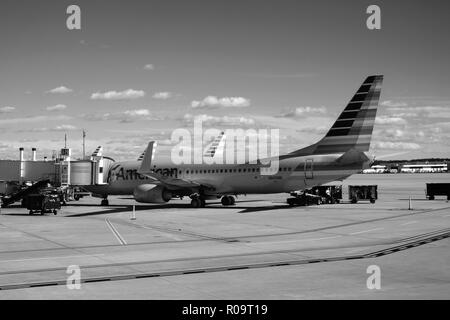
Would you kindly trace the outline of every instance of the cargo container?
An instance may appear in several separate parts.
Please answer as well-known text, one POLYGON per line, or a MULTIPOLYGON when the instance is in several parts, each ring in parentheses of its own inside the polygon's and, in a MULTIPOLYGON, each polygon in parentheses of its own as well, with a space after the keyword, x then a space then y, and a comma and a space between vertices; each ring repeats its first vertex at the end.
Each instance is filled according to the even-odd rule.
POLYGON ((57 210, 61 208, 60 197, 56 194, 30 194, 24 199, 26 204, 26 208, 29 210, 29 214, 33 214, 35 212, 39 212, 43 215, 47 212, 51 212, 55 215, 57 214, 57 210))
POLYGON ((348 189, 349 193, 349 199, 352 203, 356 203, 360 200, 369 200, 371 204, 372 203, 375 203, 378 197, 377 189, 377 185, 349 185, 348 189))
POLYGON ((448 201, 449 199, 450 201, 450 183, 427 183, 426 186, 426 197, 430 200, 434 200, 436 195, 437 196, 446 196, 448 201))

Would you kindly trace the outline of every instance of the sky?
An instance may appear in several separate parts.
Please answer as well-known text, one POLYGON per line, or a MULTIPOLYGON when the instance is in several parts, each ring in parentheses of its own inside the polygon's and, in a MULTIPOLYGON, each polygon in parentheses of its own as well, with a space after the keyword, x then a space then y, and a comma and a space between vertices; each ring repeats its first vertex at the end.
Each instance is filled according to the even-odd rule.
POLYGON ((144 149, 150 139, 169 145, 172 132, 178 128, 192 128, 194 119, 203 119, 205 127, 224 129, 229 128, 280 129, 280 152, 292 151, 316 142, 323 136, 365 78, 372 74, 384 74, 384 80, 370 152, 380 159, 439 157, 450 157, 450 46, 448 38, 450 27, 450 4, 446 1, 323 1, 253 0, 127 1, 101 0, 79 1, 45 0, 2 0, 0 18, 0 159, 18 159, 18 147, 26 147, 26 158, 31 156, 31 147, 37 147, 39 159, 63 147, 65 134, 76 158, 82 156, 82 129, 86 131, 86 149, 88 154, 101 144, 105 154, 117 160, 134 160, 144 149), (381 8, 381 30, 368 30, 366 7, 375 3, 381 8), (66 7, 76 3, 81 9, 81 30, 68 30, 66 7))

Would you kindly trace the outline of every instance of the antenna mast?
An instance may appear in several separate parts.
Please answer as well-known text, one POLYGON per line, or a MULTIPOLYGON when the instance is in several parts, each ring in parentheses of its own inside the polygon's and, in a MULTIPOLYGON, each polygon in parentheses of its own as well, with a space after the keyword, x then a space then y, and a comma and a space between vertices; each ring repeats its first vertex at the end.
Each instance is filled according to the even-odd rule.
POLYGON ((85 141, 86 133, 84 129, 83 130, 82 136, 83 138, 83 161, 85 158, 85 141))

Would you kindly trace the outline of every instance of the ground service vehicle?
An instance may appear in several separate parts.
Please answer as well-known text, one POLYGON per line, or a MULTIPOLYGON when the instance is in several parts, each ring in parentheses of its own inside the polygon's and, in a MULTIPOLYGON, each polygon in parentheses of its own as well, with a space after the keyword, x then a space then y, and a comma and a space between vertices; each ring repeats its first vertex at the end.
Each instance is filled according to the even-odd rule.
POLYGON ((324 185, 322 186, 318 186, 311 188, 310 194, 311 193, 322 197, 324 203, 332 204, 339 203, 342 198, 342 186, 340 185, 332 185, 328 186, 324 185))
POLYGON ((436 195, 437 196, 447 196, 447 200, 450 200, 450 183, 427 183, 426 186, 426 197, 430 200, 434 200, 436 195))
POLYGON ((349 185, 348 189, 349 193, 349 199, 352 203, 356 203, 360 200, 369 200, 371 204, 372 203, 376 203, 375 202, 378 197, 377 189, 377 185, 349 185))
POLYGON ((26 202, 26 207, 29 211, 29 214, 32 214, 39 211, 43 216, 47 212, 51 212, 55 215, 57 214, 57 210, 61 208, 60 197, 56 194, 31 194, 26 197, 25 204, 26 202))

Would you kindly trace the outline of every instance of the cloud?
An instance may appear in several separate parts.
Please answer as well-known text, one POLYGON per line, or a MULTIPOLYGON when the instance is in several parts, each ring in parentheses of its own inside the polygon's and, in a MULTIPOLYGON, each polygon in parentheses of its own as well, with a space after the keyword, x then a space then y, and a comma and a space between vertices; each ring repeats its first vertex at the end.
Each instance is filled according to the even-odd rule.
POLYGON ((71 131, 78 130, 78 128, 72 125, 66 124, 61 124, 63 125, 58 125, 54 127, 48 128, 49 127, 44 127, 25 129, 19 130, 19 132, 52 132, 71 131))
POLYGON ((414 118, 419 116, 419 114, 418 113, 410 112, 400 112, 396 113, 393 113, 392 115, 393 117, 408 118, 414 118))
POLYGON ((386 100, 381 103, 382 106, 393 107, 406 107, 408 104, 405 102, 397 102, 390 100, 386 100))
POLYGON ((154 70, 155 68, 153 64, 147 64, 144 66, 144 70, 154 70))
POLYGON ((255 121, 253 119, 240 116, 213 116, 205 114, 195 115, 190 114, 186 114, 183 119, 186 123, 191 123, 195 121, 202 121, 203 124, 210 125, 227 125, 231 126, 240 125, 254 125, 255 121))
POLYGON ((135 99, 140 98, 145 96, 145 92, 142 90, 127 89, 127 90, 116 92, 118 91, 108 91, 103 93, 97 92, 96 92, 91 95, 91 99, 96 100, 122 100, 135 99))
POLYGON ((393 139, 394 140, 398 139, 406 137, 405 136, 405 131, 403 130, 391 128, 388 128, 377 133, 377 136, 385 138, 393 139))
POLYGON ((191 102, 191 106, 194 108, 209 107, 246 107, 250 106, 250 100, 242 97, 228 97, 218 98, 215 96, 208 96, 203 99, 204 100, 199 101, 195 100, 191 102))
POLYGON ((398 117, 382 116, 376 117, 375 124, 383 125, 387 124, 391 124, 402 125, 406 124, 407 122, 405 119, 398 117))
POLYGON ((86 120, 93 121, 101 121, 116 120, 122 123, 126 123, 133 122, 137 120, 157 120, 157 118, 153 117, 148 109, 137 109, 133 110, 128 110, 121 112, 97 114, 84 114, 80 116, 86 120))
POLYGON ((51 131, 69 131, 78 130, 78 128, 72 125, 64 124, 57 126, 51 129, 51 131))
POLYGON ((383 141, 379 141, 374 143, 374 147, 378 149, 382 149, 403 150, 416 150, 421 148, 421 146, 416 143, 406 142, 399 142, 383 141))
POLYGON ((59 93, 63 94, 64 93, 68 93, 73 92, 73 90, 64 86, 59 86, 61 87, 57 87, 53 89, 46 91, 46 93, 59 93))
POLYGON ((48 111, 59 111, 63 110, 67 108, 67 106, 63 104, 56 104, 58 105, 51 106, 47 106, 46 109, 48 111))
POLYGON ((325 114, 327 111, 325 107, 311 107, 307 106, 305 107, 298 107, 293 110, 286 113, 279 115, 282 117, 297 117, 307 115, 312 115, 325 114))
POLYGON ((6 107, 1 107, 0 109, 0 113, 9 113, 14 112, 16 108, 14 107, 8 106, 4 106, 6 107))
POLYGON ((163 100, 171 98, 174 95, 170 92, 156 92, 152 97, 156 99, 159 99, 163 100))
POLYGON ((36 116, 26 117, 16 118, 4 119, 0 119, 0 124, 17 124, 30 123, 39 122, 58 121, 62 121, 71 119, 71 117, 63 115, 58 115, 60 116, 36 116))
POLYGON ((387 111, 392 112, 394 116, 398 115, 402 115, 406 117, 416 118, 420 117, 421 118, 425 117, 428 118, 450 118, 450 106, 434 105, 436 106, 430 105, 426 105, 424 106, 398 107, 392 107, 387 111))
POLYGON ((272 73, 245 73, 244 75, 250 76, 253 77, 268 78, 268 79, 272 78, 277 79, 289 79, 304 78, 315 77, 319 75, 316 73, 309 73, 305 72, 303 73, 286 73, 282 74, 272 73))

